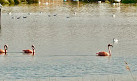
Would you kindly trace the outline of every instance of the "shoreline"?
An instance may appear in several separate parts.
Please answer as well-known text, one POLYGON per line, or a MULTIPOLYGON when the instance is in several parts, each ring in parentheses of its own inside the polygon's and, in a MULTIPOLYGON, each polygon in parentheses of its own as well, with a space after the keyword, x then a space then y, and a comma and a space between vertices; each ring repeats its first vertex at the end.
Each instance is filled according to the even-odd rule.
POLYGON ((31 77, 33 78, 26 78, 20 79, 22 78, 14 79, 0 79, 3 81, 136 81, 137 77, 135 77, 135 74, 133 79, 130 75, 131 74, 127 75, 121 75, 117 74, 119 75, 116 74, 114 75, 102 75, 104 76, 100 75, 94 75, 82 77, 46 77, 42 79, 36 78, 31 77))
MULTIPOLYGON (((117 3, 130 4, 137 4, 137 0, 131 0, 127 1, 129 0, 125 0, 118 2, 116 2, 112 0, 108 0, 104 1, 99 0, 91 1, 92 0, 86 1, 87 0, 83 1, 79 0, 75 1, 75 0, 72 1, 66 0, 62 1, 59 2, 78 2, 91 3, 92 4, 93 3, 97 3, 101 4, 102 2, 105 3, 111 3, 109 4, 117 3), (100 1, 101 1, 101 2, 100 3, 100 1)), ((4 4, 2 5, 7 4, 12 5, 25 4, 36 4, 34 3, 40 4, 41 2, 37 0, 1 0, 0 3, 0 4, 4 4)), ((47 2, 45 3, 49 3, 51 2, 47 2)))

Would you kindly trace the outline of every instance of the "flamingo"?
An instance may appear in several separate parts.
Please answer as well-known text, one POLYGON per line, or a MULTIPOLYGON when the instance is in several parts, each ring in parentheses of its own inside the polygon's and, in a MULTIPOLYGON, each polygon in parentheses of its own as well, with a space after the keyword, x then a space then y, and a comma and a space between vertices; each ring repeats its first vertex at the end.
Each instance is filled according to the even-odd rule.
POLYGON ((114 45, 108 44, 108 47, 109 53, 107 52, 102 51, 104 52, 101 52, 95 53, 99 56, 111 56, 111 53, 110 46, 114 47, 112 46, 114 45))
POLYGON ((30 46, 32 47, 32 50, 28 49, 27 50, 23 50, 24 53, 33 53, 34 56, 35 50, 35 46, 34 45, 30 46))
POLYGON ((6 54, 7 53, 8 45, 4 45, 4 50, 0 49, 0 53, 5 53, 6 54))

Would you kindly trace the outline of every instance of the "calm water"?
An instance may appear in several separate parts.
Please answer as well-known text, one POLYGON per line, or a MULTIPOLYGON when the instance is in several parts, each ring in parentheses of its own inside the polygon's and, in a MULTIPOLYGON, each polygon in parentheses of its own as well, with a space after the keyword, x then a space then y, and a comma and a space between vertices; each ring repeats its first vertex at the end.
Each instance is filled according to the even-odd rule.
POLYGON ((125 5, 121 4, 120 6, 103 3, 104 4, 88 4, 73 2, 57 2, 53 3, 49 3, 48 5, 42 4, 23 5, 13 6, 4 6, 2 12, 2 26, 0 32, 0 48, 3 48, 3 44, 8 44, 9 48, 8 51, 8 55, 0 55, 0 80, 20 80, 41 79, 43 80, 49 77, 56 77, 61 78, 65 77, 69 78, 76 77, 85 77, 90 76, 88 77, 99 76, 112 76, 116 75, 123 76, 130 76, 130 74, 125 68, 124 59, 128 62, 131 69, 133 75, 137 75, 137 6, 131 5, 125 5), (112 49, 112 57, 100 57, 96 56, 96 52, 103 51, 107 51, 107 44, 113 44, 113 38, 117 38, 119 41, 119 43, 114 45, 112 49), (35 56, 25 54, 21 53, 23 49, 31 49, 31 44, 34 44, 36 48, 36 52, 35 56), (11 15, 7 14, 7 13, 11 12, 11 15), (24 15, 28 18, 23 18, 24 15), (28 15, 29 12, 32 15, 28 15), (21 17, 18 19, 16 18, 21 17))

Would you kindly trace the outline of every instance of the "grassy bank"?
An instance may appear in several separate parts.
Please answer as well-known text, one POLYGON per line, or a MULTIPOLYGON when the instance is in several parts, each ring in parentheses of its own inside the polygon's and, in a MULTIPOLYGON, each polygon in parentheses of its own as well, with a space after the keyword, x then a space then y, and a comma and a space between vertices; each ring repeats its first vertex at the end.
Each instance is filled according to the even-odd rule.
POLYGON ((0 0, 0 3, 3 4, 18 4, 22 2, 29 3, 38 3, 38 0, 0 0))
MULTIPOLYGON (((0 0, 0 3, 3 4, 18 4, 22 2, 29 3, 29 4, 32 3, 38 3, 38 0, 0 0)), ((81 0, 79 1, 83 1, 87 3, 92 2, 90 3, 95 2, 101 1, 104 2, 106 1, 111 2, 115 2, 115 0, 81 0)), ((137 0, 121 0, 121 3, 137 3, 137 0)), ((74 0, 72 0, 72 1, 73 1, 74 0)))

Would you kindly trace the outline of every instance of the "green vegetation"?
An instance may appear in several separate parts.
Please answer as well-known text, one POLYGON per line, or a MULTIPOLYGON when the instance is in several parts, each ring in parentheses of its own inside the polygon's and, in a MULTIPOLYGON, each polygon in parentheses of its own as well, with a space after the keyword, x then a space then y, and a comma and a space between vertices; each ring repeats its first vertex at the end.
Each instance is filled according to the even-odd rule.
MULTIPOLYGON (((85 2, 95 2, 99 1, 106 2, 111 2, 112 3, 116 1, 114 0, 85 0, 84 1, 85 2)), ((137 3, 137 0, 121 0, 121 3, 137 3)), ((79 1, 83 1, 84 0, 82 0, 79 1)))
POLYGON ((137 0, 123 0, 120 2, 125 3, 137 3, 137 0))
POLYGON ((10 5, 11 4, 15 4, 14 0, 9 0, 10 5))
MULTIPOLYGON (((29 4, 32 3, 38 3, 38 0, 0 0, 0 3, 3 4, 18 4, 22 2, 29 3, 29 4)), ((85 1, 84 2, 88 3, 91 2, 89 3, 101 1, 104 2, 116 2, 113 0, 79 0, 81 1, 85 1)), ((137 3, 137 0, 121 0, 121 3, 137 3)))
POLYGON ((22 2, 19 0, 14 0, 15 4, 18 4, 22 2))
POLYGON ((22 2, 29 3, 38 3, 38 0, 0 0, 0 3, 3 4, 18 4, 22 2))
POLYGON ((32 3, 38 3, 38 0, 26 0, 29 4, 32 3))
POLYGON ((3 4, 9 4, 9 1, 7 0, 0 0, 0 3, 3 4))

